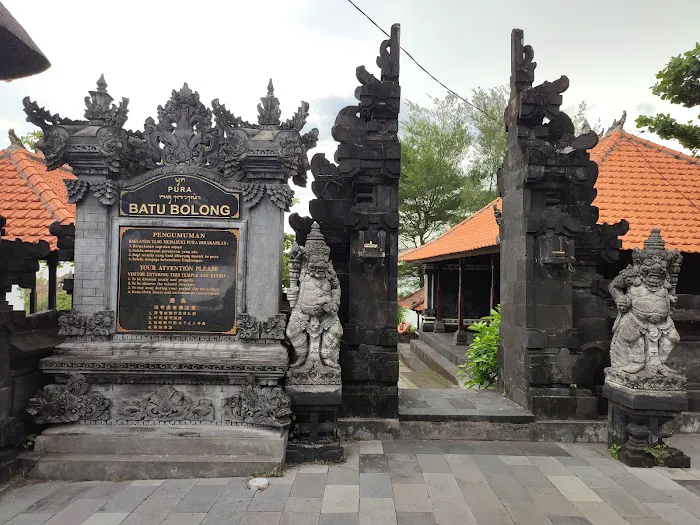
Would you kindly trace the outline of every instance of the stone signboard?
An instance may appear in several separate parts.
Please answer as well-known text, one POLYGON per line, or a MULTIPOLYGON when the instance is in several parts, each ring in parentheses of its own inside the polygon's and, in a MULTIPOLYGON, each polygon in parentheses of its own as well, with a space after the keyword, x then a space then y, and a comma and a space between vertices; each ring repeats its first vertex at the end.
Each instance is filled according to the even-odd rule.
POLYGON ((192 218, 223 219, 227 220, 239 218, 239 201, 240 193, 216 186, 210 181, 203 177, 192 175, 171 174, 152 179, 132 189, 122 190, 120 197, 120 216, 129 216, 167 218, 192 218))
POLYGON ((139 331, 175 333, 184 332, 235 334, 236 277, 238 229, 143 227, 122 226, 120 230, 119 282, 117 308, 117 332, 130 332, 139 331))

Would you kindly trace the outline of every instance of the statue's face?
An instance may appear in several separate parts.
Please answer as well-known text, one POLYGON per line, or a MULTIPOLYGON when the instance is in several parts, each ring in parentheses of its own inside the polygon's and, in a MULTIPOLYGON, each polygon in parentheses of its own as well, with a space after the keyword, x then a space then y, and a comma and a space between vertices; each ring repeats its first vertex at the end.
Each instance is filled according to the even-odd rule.
POLYGON ((329 265, 328 261, 322 258, 318 257, 314 257, 307 263, 307 270, 309 274, 313 277, 321 279, 326 277, 327 270, 329 265))
POLYGON ((652 256, 644 259, 641 265, 640 272, 641 277, 644 283, 653 287, 659 287, 664 283, 667 273, 667 261, 658 256, 652 256))

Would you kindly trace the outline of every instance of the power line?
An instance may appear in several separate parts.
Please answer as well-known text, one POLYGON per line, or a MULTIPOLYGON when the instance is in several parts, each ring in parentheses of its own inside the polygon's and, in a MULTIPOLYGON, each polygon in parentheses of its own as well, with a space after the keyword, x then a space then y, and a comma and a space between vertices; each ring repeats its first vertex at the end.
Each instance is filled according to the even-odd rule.
MULTIPOLYGON (((497 119, 495 118, 483 109, 475 105, 450 88, 442 82, 431 73, 422 65, 402 46, 399 48, 424 72, 445 89, 452 94, 496 123, 500 125, 502 123, 497 119)), ((388 37, 390 37, 390 35, 357 5, 351 0, 347 0, 348 2, 382 32, 388 37)))

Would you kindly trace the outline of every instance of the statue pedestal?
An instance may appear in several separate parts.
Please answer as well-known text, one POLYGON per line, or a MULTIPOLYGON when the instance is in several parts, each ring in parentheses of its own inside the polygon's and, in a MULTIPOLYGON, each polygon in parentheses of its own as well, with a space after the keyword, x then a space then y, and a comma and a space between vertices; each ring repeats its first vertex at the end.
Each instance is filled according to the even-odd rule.
POLYGON ((608 424, 609 428, 608 445, 621 445, 617 458, 630 467, 644 467, 663 466, 675 468, 690 468, 690 458, 677 449, 667 446, 662 439, 671 437, 672 433, 665 425, 688 407, 686 392, 681 390, 665 391, 631 388, 606 380, 602 395, 608 399, 608 424))
POLYGON ((295 419, 287 447, 286 459, 288 463, 297 463, 317 461, 327 461, 334 462, 341 461, 344 456, 344 451, 337 437, 337 413, 342 400, 342 385, 301 385, 287 386, 286 390, 291 399, 295 419))

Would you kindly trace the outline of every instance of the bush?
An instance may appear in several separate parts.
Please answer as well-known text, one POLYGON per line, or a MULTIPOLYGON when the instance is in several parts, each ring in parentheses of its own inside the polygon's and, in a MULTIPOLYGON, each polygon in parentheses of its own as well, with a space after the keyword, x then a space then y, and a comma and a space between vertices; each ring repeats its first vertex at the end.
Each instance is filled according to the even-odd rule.
POLYGON ((499 330, 501 317, 498 305, 488 316, 483 317, 480 321, 469 326, 469 330, 476 332, 474 339, 466 353, 466 362, 458 367, 458 378, 467 380, 465 384, 469 389, 475 386, 481 388, 487 388, 494 384, 497 378, 499 368, 497 360, 497 352, 499 344, 499 330))

